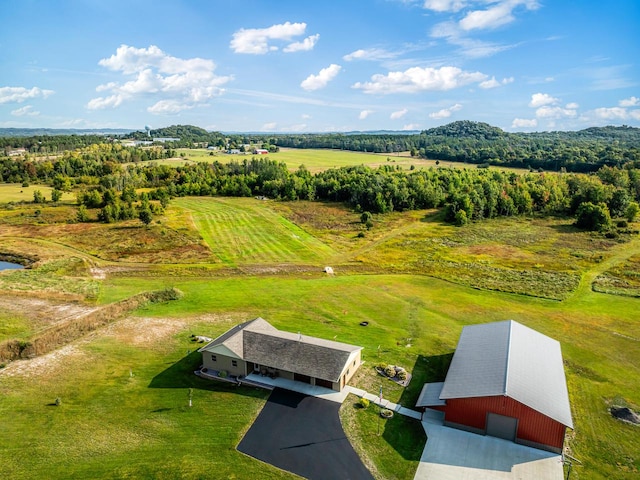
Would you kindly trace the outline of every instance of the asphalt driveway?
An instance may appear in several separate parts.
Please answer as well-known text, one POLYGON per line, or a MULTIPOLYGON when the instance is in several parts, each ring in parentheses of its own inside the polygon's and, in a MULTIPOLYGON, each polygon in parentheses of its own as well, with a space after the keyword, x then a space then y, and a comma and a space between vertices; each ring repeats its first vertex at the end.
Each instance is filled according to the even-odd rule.
POLYGON ((247 433, 238 446, 239 451, 280 468, 312 480, 338 479, 361 480, 373 480, 371 473, 366 469, 346 437, 339 419, 339 403, 276 388, 271 394, 265 406, 247 433))

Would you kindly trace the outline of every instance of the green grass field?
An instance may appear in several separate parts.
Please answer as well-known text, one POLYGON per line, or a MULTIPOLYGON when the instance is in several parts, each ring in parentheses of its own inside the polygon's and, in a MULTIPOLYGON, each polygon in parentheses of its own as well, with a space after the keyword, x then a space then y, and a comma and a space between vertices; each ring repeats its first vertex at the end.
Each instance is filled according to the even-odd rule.
MULTIPOLYGON (((478 168, 474 165, 457 162, 439 161, 424 159, 413 158, 406 152, 384 154, 357 152, 342 150, 281 148, 279 152, 267 154, 263 157, 285 163, 291 171, 297 170, 302 164, 313 173, 329 169, 357 165, 364 165, 374 168, 384 165, 398 166, 405 170, 409 170, 412 166, 416 169, 421 169, 433 167, 450 168, 478 168)), ((186 162, 211 162, 216 161, 226 163, 262 156, 249 153, 232 155, 221 152, 212 152, 205 149, 176 149, 182 157, 157 162, 162 163, 182 165, 186 162)), ((529 170, 506 168, 498 169, 521 173, 529 170)))
MULTIPOLYGON (((27 187, 22 187, 21 184, 12 184, 0 183, 0 204, 12 202, 33 202, 34 196, 34 191, 39 190, 45 197, 47 201, 51 202, 51 193, 53 188, 43 185, 31 185, 27 187)), ((61 202, 64 203, 75 202, 75 195, 71 193, 66 192, 62 194, 61 202)))
MULTIPOLYGON (((32 326, 27 313, 11 312, 11 289, 19 288, 44 301, 48 295, 83 295, 91 305, 103 305, 146 291, 177 286, 185 296, 167 304, 152 304, 45 357, 16 362, 0 370, 0 478, 250 478, 294 478, 237 452, 235 448, 264 403, 267 393, 254 389, 235 389, 197 379, 191 372, 200 364, 190 334, 214 337, 240 322, 261 315, 277 328, 364 346, 364 362, 352 384, 376 393, 382 381, 372 368, 377 363, 401 364, 415 375, 407 389, 383 381, 384 397, 412 408, 424 382, 442 378, 464 325, 513 319, 561 341, 575 426, 567 441, 570 454, 580 460, 570 479, 635 478, 640 470, 638 428, 615 421, 607 412, 611 403, 623 403, 640 411, 640 298, 592 292, 592 282, 603 275, 631 278, 637 270, 640 239, 636 235, 616 242, 574 230, 566 220, 514 219, 481 222, 462 229, 444 225, 433 212, 406 212, 374 217, 374 227, 361 238, 357 214, 335 204, 261 202, 254 199, 186 198, 174 200, 161 222, 150 227, 89 225, 82 231, 61 222, 67 213, 41 212, 47 224, 20 208, 0 214, 0 244, 4 250, 41 255, 43 264, 21 280, 12 272, 0 273, 0 291, 8 310, 0 312, 0 338, 28 339, 32 326), (459 274, 476 269, 493 272, 493 278, 459 274), (92 278, 88 265, 106 271, 106 278, 92 278), (546 288, 545 298, 515 293, 525 288, 534 293, 546 288), (335 277, 321 273, 325 263, 337 267, 335 277), (536 277, 510 274, 519 272, 547 272, 536 277), (187 406, 189 387, 194 389, 192 409, 187 406), (202 248, 189 258, 184 252, 202 248), (572 278, 568 288, 559 279, 572 278), (560 288, 562 301, 553 298, 560 288)), ((423 440, 413 426, 387 422, 381 436, 372 439, 373 415, 343 406, 343 421, 349 437, 380 478, 413 479, 417 453, 409 448, 423 440), (409 441, 398 432, 410 432, 409 441)))

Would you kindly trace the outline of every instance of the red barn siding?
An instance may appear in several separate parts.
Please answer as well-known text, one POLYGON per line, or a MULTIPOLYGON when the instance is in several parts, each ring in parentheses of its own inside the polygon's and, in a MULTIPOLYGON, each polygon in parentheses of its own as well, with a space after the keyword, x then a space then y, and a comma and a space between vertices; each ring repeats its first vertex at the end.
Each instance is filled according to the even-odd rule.
POLYGON ((449 422, 468 426, 482 431, 486 431, 486 424, 487 412, 517 418, 518 422, 516 441, 521 443, 532 444, 538 444, 550 447, 555 451, 562 451, 566 427, 562 424, 519 402, 509 397, 503 396, 492 396, 490 397, 482 397, 451 399, 446 400, 447 405, 437 409, 445 412, 445 422, 449 422))

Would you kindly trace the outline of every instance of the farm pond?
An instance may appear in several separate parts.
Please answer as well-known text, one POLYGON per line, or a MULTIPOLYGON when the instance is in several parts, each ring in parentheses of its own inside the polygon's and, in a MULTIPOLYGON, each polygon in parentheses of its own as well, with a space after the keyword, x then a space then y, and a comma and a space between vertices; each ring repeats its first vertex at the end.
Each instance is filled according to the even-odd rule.
POLYGON ((22 269, 25 267, 22 265, 16 264, 10 262, 0 261, 0 271, 4 270, 17 269, 22 269))

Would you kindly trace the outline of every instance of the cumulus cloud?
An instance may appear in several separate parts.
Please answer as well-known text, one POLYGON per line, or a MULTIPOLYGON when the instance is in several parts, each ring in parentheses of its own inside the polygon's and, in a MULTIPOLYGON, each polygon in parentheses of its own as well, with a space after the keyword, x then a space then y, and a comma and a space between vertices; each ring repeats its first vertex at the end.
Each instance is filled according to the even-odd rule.
POLYGON ((148 108, 149 112, 155 114, 174 114, 184 110, 193 108, 198 104, 222 93, 222 85, 230 81, 232 77, 215 75, 216 64, 211 60, 198 58, 183 59, 169 55, 154 45, 144 48, 121 45, 111 57, 100 60, 99 65, 113 71, 122 73, 128 81, 121 82, 109 82, 96 87, 96 92, 107 92, 107 95, 91 99, 87 104, 87 108, 91 110, 119 107, 123 102, 142 96, 160 96, 156 103, 148 108))
POLYGON ((426 9, 432 10, 438 12, 456 12, 460 10, 465 6, 467 2, 460 0, 425 0, 423 6, 426 9))
POLYGON ((574 117, 577 115, 577 111, 574 109, 564 108, 557 106, 551 106, 547 105, 538 108, 535 113, 537 118, 553 118, 574 117))
POLYGON ((436 112, 429 113, 429 117, 435 119, 440 119, 447 118, 451 116, 453 112, 458 111, 462 109, 462 105, 458 103, 448 108, 442 109, 436 112))
POLYGON ((195 105, 186 104, 182 102, 175 100, 161 100, 156 103, 148 108, 147 109, 148 112, 153 114, 160 115, 165 115, 176 114, 184 110, 194 108, 195 105))
POLYGON ((631 118, 636 120, 640 120, 640 109, 627 110, 627 108, 621 107, 601 107, 603 108, 598 108, 593 111, 596 117, 607 120, 616 120, 614 119, 625 120, 631 118))
POLYGON ((39 113, 41 112, 32 110, 33 107, 30 105, 26 105, 26 106, 16 109, 10 112, 12 116, 37 116, 41 114, 39 113))
POLYGON ((492 78, 482 82, 479 85, 480 88, 487 89, 497 88, 497 87, 511 83, 514 81, 514 77, 505 78, 501 81, 497 81, 494 76, 492 78))
POLYGON ((444 91, 470 84, 484 81, 488 78, 486 74, 479 72, 472 72, 464 71, 457 67, 445 66, 438 68, 431 68, 413 67, 403 72, 390 72, 386 75, 380 74, 373 75, 370 82, 357 82, 352 86, 369 94, 415 93, 422 91, 444 91))
POLYGON ((319 34, 315 34, 306 38, 300 42, 295 42, 288 45, 282 51, 286 53, 291 53, 301 51, 308 51, 313 49, 318 40, 320 36, 319 34))
POLYGON ((620 100, 619 105, 621 107, 626 107, 639 106, 640 104, 640 98, 638 98, 634 96, 631 97, 627 99, 620 100))
POLYGON ((332 80, 337 76, 341 69, 341 66, 336 64, 332 64, 328 67, 324 68, 316 75, 309 75, 305 80, 301 82, 300 86, 304 89, 310 91, 317 90, 323 88, 332 80))
POLYGON ((30 89, 23 87, 10 87, 0 87, 0 104, 11 103, 21 103, 30 99, 37 98, 46 98, 55 92, 52 90, 41 89, 37 87, 33 87, 30 89))
POLYGON ((544 93, 536 93, 532 95, 529 106, 535 108, 546 105, 550 105, 558 103, 559 99, 551 96, 551 95, 544 93))
POLYGON ((360 112, 359 117, 360 120, 364 120, 365 119, 373 113, 375 112, 372 110, 364 110, 360 112))
POLYGON ((413 123, 415 124, 407 124, 402 127, 402 130, 405 131, 419 130, 421 125, 413 123))
POLYGON ((525 6, 528 10, 532 10, 538 7, 537 0, 504 0, 496 3, 487 9, 481 10, 476 10, 468 12, 459 22, 460 27, 465 31, 477 29, 493 29, 506 24, 510 23, 516 19, 512 11, 517 7, 521 5, 525 6))
POLYGON ((376 61, 394 58, 398 55, 387 51, 383 49, 375 48, 371 48, 369 49, 359 49, 349 54, 343 56, 343 60, 347 61, 362 60, 376 61))
MULTIPOLYGON (((269 52, 278 50, 278 47, 269 43, 272 41, 285 41, 289 42, 295 37, 304 35, 307 27, 307 23, 297 23, 285 22, 287 23, 273 25, 267 28, 257 29, 240 29, 233 34, 230 47, 235 53, 250 54, 265 54, 269 52)), ((320 36, 316 34, 309 37, 300 42, 291 43, 282 50, 288 53, 312 49, 320 36)))
POLYGON ((261 130, 263 131, 274 132, 277 127, 277 123, 275 122, 270 122, 262 125, 261 130))
POLYGON ((397 111, 391 113, 390 118, 391 119, 393 120, 402 118, 407 112, 408 114, 408 109, 404 108, 404 109, 397 111))
POLYGON ((572 103, 568 103, 565 107, 567 109, 571 109, 575 110, 575 109, 579 108, 579 104, 574 102, 570 102, 572 103))
POLYGON ((515 118, 512 123, 511 128, 532 128, 537 127, 537 119, 527 119, 515 118))

